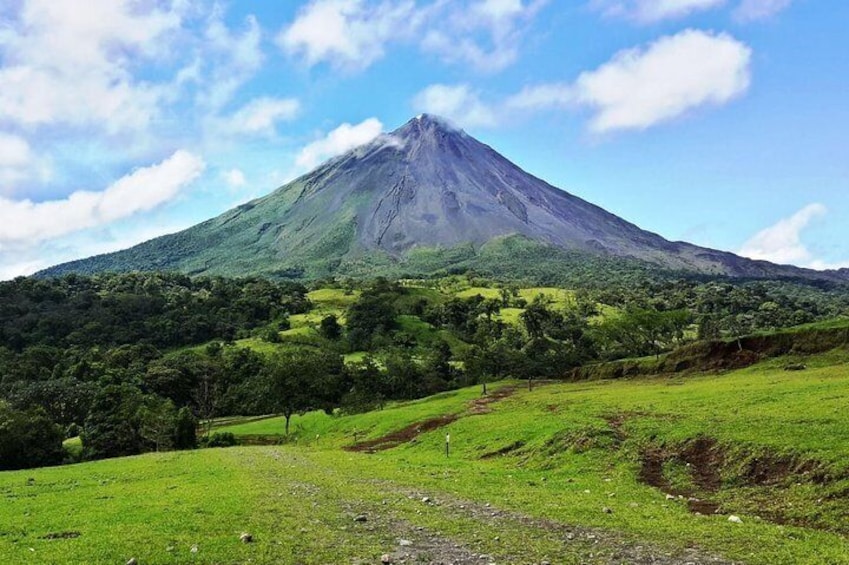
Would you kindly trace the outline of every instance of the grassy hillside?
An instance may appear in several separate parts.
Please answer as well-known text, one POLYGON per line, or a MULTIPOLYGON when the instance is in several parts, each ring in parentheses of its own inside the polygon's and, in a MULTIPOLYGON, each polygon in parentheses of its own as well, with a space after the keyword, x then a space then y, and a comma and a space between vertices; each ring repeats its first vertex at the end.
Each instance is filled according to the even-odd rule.
MULTIPOLYGON (((384 552, 421 561, 500 563, 582 563, 641 562, 653 554, 659 563, 743 562, 752 564, 849 563, 849 443, 849 421, 844 417, 849 391, 849 351, 840 349, 807 358, 780 358, 727 374, 543 385, 530 392, 517 383, 501 382, 487 400, 474 387, 357 416, 331 417, 315 412, 293 419, 293 434, 283 445, 158 454, 51 469, 0 474, 5 503, 0 508, 0 563, 121 563, 134 556, 142 563, 376 563, 384 552), (785 371, 784 366, 804 360, 806 371, 785 371), (451 434, 451 457, 444 455, 445 433, 451 434), (238 541, 244 531, 254 535, 252 544, 238 541), (742 523, 728 522, 730 513, 741 517, 742 523)), ((246 439, 259 436, 283 442, 281 419, 222 422, 222 428, 246 439)))

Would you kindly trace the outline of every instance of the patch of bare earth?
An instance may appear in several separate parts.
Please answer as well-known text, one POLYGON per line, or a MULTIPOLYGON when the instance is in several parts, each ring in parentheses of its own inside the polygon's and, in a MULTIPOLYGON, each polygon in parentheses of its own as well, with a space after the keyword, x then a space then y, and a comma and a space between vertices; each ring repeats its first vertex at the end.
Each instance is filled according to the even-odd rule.
POLYGON ((466 413, 445 415, 412 424, 406 427, 378 438, 355 443, 343 448, 347 451, 373 453, 394 448, 416 439, 420 435, 444 427, 465 416, 486 414, 491 411, 490 405, 511 396, 517 391, 517 386, 510 386, 502 387, 491 393, 470 402, 469 407, 466 413))

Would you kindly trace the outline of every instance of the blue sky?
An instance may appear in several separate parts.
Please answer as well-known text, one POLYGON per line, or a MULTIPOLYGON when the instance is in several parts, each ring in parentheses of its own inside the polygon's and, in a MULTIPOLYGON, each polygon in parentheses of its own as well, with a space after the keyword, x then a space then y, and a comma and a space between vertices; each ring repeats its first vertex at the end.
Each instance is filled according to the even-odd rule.
POLYGON ((27 274, 55 263, 118 249, 189 226, 274 189, 323 161, 427 111, 447 117, 533 174, 663 236, 784 263, 821 268, 849 266, 849 33, 849 3, 806 0, 341 0, 222 2, 199 0, 88 0, 84 11, 78 3, 49 0, 0 0, 0 279, 27 274))

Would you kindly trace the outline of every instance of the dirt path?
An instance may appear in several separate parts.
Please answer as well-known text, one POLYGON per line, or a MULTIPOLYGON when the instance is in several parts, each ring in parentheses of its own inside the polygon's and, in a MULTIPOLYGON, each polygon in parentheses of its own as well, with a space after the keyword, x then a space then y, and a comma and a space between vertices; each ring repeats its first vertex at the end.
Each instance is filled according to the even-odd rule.
POLYGON ((642 543, 614 531, 572 525, 531 517, 518 512, 505 510, 490 504, 466 500, 435 490, 423 491, 390 481, 351 475, 338 469, 319 466, 309 457, 287 451, 279 459, 291 473, 299 474, 298 483, 289 482, 289 487, 301 492, 305 502, 320 496, 324 508, 331 502, 343 517, 345 533, 358 539, 373 539, 380 549, 374 556, 350 554, 347 562, 357 565, 380 563, 380 555, 393 564, 472 565, 514 564, 531 565, 557 564, 636 565, 736 565, 697 548, 669 549, 642 543))
MULTIPOLYGON (((735 563, 707 553, 696 548, 687 548, 677 552, 634 542, 615 532, 566 524, 530 517, 520 513, 502 510, 490 504, 481 504, 440 494, 429 496, 421 491, 404 489, 390 483, 384 483, 385 488, 405 493, 412 498, 422 500, 428 499, 430 504, 437 505, 444 513, 487 524, 503 531, 528 530, 537 538, 543 537, 562 546, 562 553, 552 557, 552 562, 562 563, 557 558, 580 563, 653 565, 734 565, 735 563)), ((523 557, 514 553, 486 556, 489 561, 512 563, 523 563, 523 557)), ((479 555, 473 556, 471 561, 454 561, 454 563, 481 563, 479 555)))

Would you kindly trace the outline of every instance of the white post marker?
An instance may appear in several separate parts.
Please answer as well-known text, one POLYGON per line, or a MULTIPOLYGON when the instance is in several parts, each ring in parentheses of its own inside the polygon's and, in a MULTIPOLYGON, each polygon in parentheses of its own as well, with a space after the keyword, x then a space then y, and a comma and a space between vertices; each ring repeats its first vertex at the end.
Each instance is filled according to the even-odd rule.
POLYGON ((445 445, 446 453, 446 457, 450 456, 449 455, 450 447, 450 434, 446 434, 446 438, 445 439, 446 443, 445 445))

